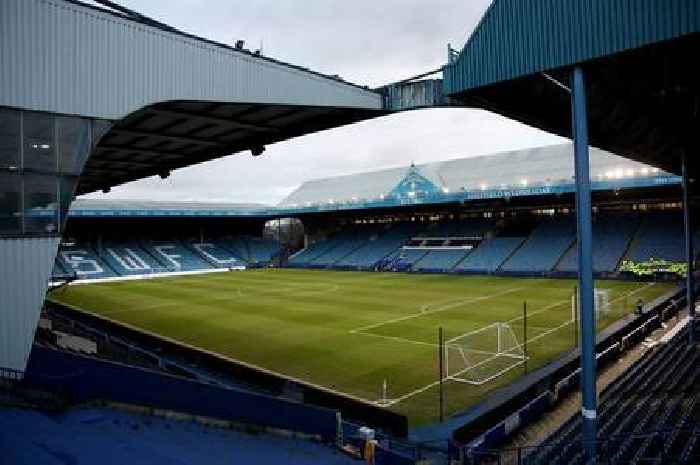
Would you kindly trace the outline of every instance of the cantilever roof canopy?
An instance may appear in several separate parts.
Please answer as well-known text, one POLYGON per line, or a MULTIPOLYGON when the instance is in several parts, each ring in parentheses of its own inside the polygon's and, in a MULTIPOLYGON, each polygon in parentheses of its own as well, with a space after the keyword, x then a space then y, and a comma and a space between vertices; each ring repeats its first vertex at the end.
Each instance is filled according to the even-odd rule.
POLYGON ((79 194, 106 188, 148 176, 157 175, 166 176, 172 170, 246 150, 263 150, 265 145, 297 136, 363 120, 384 114, 377 110, 315 106, 197 102, 176 101, 156 104, 142 108, 116 123, 101 140, 87 162, 78 187, 79 194))
POLYGON ((700 0, 495 0, 460 53, 444 70, 444 90, 455 103, 483 108, 568 138, 571 130, 569 74, 574 64, 583 64, 587 85, 590 143, 595 146, 679 174, 681 153, 687 150, 691 173, 700 175, 700 162, 697 158, 695 137, 700 115, 700 78, 696 61, 700 47, 700 0))
POLYGON ((0 0, 0 18, 11 18, 13 27, 0 27, 0 69, 12 70, 0 79, 0 106, 89 119, 109 123, 96 125, 96 135, 105 125, 110 127, 90 156, 78 186, 78 194, 109 188, 122 183, 157 174, 166 175, 172 170, 241 151, 261 152, 266 144, 386 114, 381 93, 345 81, 338 76, 323 74, 246 49, 243 40, 232 46, 192 35, 148 18, 108 0, 91 0, 107 8, 98 7, 75 0, 0 0), (43 51, 41 59, 36 59, 37 50, 43 51))

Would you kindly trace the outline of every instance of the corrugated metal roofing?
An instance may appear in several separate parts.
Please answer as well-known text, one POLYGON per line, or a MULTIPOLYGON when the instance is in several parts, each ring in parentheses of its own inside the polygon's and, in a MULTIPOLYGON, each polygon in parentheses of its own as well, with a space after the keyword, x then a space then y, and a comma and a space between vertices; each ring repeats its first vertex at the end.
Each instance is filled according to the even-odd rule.
MULTIPOLYGON (((571 182, 574 174, 572 144, 560 144, 529 149, 510 151, 497 154, 416 165, 420 173, 436 185, 450 192, 544 185, 571 182)), ((302 206, 309 204, 376 199, 388 195, 410 170, 409 166, 357 174, 307 181, 280 203, 281 207, 302 206)), ((652 167, 591 147, 591 177, 592 181, 664 173, 652 167)))
POLYGON ((510 79, 558 68, 700 31, 700 0, 494 0, 467 42, 457 60, 446 67, 444 73, 444 90, 448 95, 510 79))
POLYGON ((332 78, 187 35, 167 31, 87 6, 61 0, 1 0, 0 5, 0 105, 36 110, 117 120, 145 105, 172 100, 185 100, 327 106, 357 108, 382 109, 382 100, 379 94, 332 78))
POLYGON ((180 201, 155 201, 141 200, 119 199, 110 200, 96 199, 77 199, 71 203, 71 212, 83 210, 188 210, 219 210, 223 211, 247 209, 257 209, 269 207, 267 205, 255 203, 236 203, 214 202, 180 201))

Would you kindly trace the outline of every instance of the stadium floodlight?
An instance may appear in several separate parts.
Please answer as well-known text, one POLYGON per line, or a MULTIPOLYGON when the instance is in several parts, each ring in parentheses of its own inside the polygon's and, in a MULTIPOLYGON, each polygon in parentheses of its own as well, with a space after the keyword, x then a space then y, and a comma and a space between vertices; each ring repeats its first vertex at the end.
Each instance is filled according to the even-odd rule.
POLYGON ((451 192, 450 191, 448 187, 444 187, 443 189, 443 193, 447 194, 447 193, 451 192))
POLYGON ((527 187, 528 183, 528 180, 524 178, 524 179, 521 180, 521 182, 522 186, 527 187))
POLYGON ((488 187, 488 185, 486 184, 480 184, 482 185, 480 187, 482 191, 487 189, 488 187))
POLYGON ((619 179, 623 177, 624 173, 624 172, 623 168, 616 168, 614 174, 616 179, 619 179))
POLYGON ((649 168, 645 166, 641 168, 641 174, 644 175, 648 175, 649 173, 649 168))
POLYGON ((629 167, 626 171, 626 175, 630 177, 634 176, 634 169, 630 168, 629 167))

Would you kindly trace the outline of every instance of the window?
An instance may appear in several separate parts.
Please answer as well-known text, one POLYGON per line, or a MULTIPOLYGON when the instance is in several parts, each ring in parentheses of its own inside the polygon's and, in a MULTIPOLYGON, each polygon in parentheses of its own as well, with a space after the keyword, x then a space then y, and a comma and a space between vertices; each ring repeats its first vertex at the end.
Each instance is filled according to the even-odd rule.
POLYGON ((18 111, 0 108, 0 169, 6 168, 17 169, 20 167, 20 114, 18 111))
POLYGON ((24 207, 25 233, 42 234, 54 234, 59 232, 58 221, 57 197, 58 185, 58 178, 54 176, 28 174, 24 176, 24 207))
POLYGON ((17 174, 0 172, 0 235, 16 235, 21 233, 21 176, 17 174))
POLYGON ((23 168, 46 173, 55 173, 57 168, 55 155, 56 145, 54 139, 54 127, 55 117, 51 115, 31 112, 25 112, 23 129, 24 137, 23 168))

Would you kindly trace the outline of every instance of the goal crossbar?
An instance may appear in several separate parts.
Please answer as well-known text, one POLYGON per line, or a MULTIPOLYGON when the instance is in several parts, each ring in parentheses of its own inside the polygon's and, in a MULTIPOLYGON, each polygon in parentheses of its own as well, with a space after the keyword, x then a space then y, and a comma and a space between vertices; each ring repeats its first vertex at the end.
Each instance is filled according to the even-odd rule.
POLYGON ((496 322, 479 329, 446 340, 444 344, 444 358, 446 379, 476 385, 480 385, 498 377, 525 362, 526 358, 522 345, 518 340, 512 328, 508 323, 496 322))

